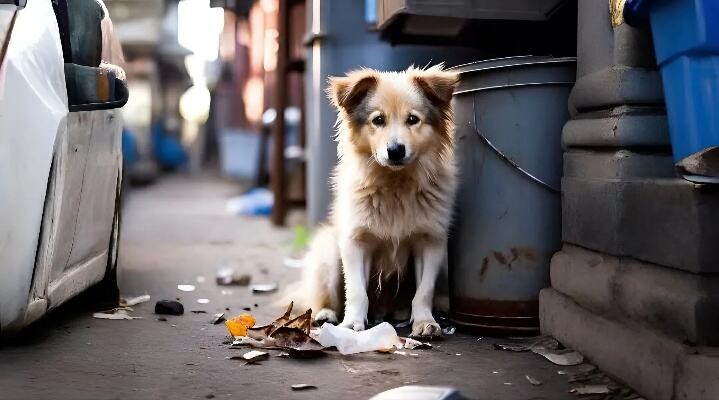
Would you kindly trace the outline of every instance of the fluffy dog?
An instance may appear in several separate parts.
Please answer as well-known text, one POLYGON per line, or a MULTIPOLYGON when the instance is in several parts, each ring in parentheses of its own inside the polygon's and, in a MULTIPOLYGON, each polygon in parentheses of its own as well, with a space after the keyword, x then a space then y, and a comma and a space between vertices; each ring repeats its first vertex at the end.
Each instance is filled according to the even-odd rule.
POLYGON ((412 335, 424 337, 441 336, 441 330, 431 313, 435 282, 445 255, 447 235, 456 187, 455 140, 451 98, 458 81, 458 75, 445 70, 440 65, 425 69, 411 68, 401 72, 382 72, 366 69, 350 72, 344 77, 330 77, 327 93, 338 112, 337 128, 338 162, 332 178, 334 199, 328 224, 318 230, 308 253, 300 287, 294 289, 292 295, 317 311, 315 321, 337 323, 342 314, 341 326, 359 330, 365 329, 371 296, 396 283, 400 284, 408 268, 413 264, 416 290, 411 302, 412 335))

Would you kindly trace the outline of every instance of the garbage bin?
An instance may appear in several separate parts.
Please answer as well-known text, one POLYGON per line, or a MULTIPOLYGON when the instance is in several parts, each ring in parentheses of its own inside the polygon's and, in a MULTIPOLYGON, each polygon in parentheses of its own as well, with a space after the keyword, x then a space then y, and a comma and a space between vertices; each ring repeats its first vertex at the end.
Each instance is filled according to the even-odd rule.
POLYGON ((719 1, 713 0, 628 0, 623 14, 629 24, 637 26, 646 25, 646 20, 650 21, 656 57, 662 76, 674 159, 686 179, 702 183, 719 182, 719 1))
POLYGON ((549 263, 551 257, 561 246, 561 226, 560 183, 562 172, 561 130, 568 118, 568 97, 576 76, 576 60, 572 58, 531 57, 527 56, 488 60, 456 67, 462 79, 455 95, 455 102, 460 178, 454 223, 449 242, 450 316, 458 326, 495 334, 534 334, 538 329, 538 295, 540 290, 549 285, 549 263))

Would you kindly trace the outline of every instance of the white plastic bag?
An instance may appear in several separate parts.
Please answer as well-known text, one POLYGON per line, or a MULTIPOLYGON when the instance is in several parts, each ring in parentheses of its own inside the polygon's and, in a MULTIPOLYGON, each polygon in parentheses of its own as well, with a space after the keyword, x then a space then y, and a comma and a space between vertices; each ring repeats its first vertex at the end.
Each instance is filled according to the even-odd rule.
POLYGON ((358 332, 351 329, 335 326, 326 322, 320 329, 318 340, 323 346, 328 347, 335 346, 341 354, 351 354, 381 350, 389 350, 401 342, 393 326, 386 322, 384 322, 368 330, 358 332))

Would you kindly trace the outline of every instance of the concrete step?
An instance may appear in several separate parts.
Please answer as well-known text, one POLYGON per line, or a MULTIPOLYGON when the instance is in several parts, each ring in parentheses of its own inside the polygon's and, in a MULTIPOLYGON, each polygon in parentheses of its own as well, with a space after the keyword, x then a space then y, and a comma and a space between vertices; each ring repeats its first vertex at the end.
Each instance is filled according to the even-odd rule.
POLYGON ((611 149, 597 150, 573 149, 563 153, 564 162, 563 169, 563 176, 569 178, 600 179, 635 178, 673 178, 675 174, 672 156, 670 152, 661 152, 639 153, 624 149, 611 149))
POLYGON ((611 256, 566 244, 562 250, 553 256, 551 264, 551 282, 554 289, 570 297, 581 306, 603 314, 629 318, 659 331, 682 343, 688 342, 699 345, 719 346, 719 275, 702 275, 689 273, 629 259, 611 256))
POLYGON ((562 181, 562 235, 565 242, 616 256, 625 256, 660 265, 697 273, 719 273, 719 189, 711 185, 696 185, 681 179, 666 178, 662 179, 632 177, 611 179, 600 179, 565 177, 562 181))
POLYGON ((586 356, 590 361, 609 374, 626 383, 649 400, 715 400, 719 398, 719 353, 716 348, 697 348, 683 345, 657 332, 625 319, 617 320, 595 314, 581 307, 570 298, 549 287, 540 293, 540 316, 542 332, 553 336, 563 343, 586 356))
POLYGON ((664 107, 624 106, 575 115, 572 120, 566 123, 562 131, 562 140, 564 148, 581 147, 614 147, 635 148, 656 147, 665 148, 667 153, 671 151, 666 114, 664 107))

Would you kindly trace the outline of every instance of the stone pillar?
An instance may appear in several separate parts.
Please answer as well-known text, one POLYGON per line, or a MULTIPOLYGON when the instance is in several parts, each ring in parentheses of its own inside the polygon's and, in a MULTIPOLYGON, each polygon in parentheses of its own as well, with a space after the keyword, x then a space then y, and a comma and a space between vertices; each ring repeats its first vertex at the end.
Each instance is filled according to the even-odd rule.
POLYGON ((564 173, 562 184, 563 249, 554 256, 551 263, 551 288, 544 290, 539 298, 542 330, 581 352, 605 371, 623 380, 649 399, 719 399, 719 187, 693 184, 677 177, 673 166, 660 77, 655 64, 650 36, 623 23, 619 14, 611 15, 611 6, 622 1, 579 0, 577 81, 570 98, 570 108, 576 112, 563 129, 564 173))

